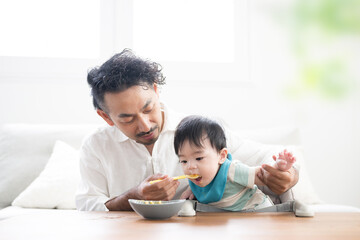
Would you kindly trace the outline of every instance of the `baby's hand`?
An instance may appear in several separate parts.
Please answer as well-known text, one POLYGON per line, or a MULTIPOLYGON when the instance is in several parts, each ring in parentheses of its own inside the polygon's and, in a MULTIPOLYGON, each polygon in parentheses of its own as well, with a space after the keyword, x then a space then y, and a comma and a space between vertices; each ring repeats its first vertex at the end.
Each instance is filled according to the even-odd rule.
POLYGON ((285 171, 289 170, 292 166, 295 163, 296 159, 290 151, 289 153, 286 149, 282 152, 280 152, 278 157, 277 158, 274 154, 273 157, 274 161, 276 161, 277 168, 280 170, 285 171))
POLYGON ((180 199, 186 199, 193 200, 195 198, 193 193, 192 192, 190 187, 188 187, 181 195, 180 199))

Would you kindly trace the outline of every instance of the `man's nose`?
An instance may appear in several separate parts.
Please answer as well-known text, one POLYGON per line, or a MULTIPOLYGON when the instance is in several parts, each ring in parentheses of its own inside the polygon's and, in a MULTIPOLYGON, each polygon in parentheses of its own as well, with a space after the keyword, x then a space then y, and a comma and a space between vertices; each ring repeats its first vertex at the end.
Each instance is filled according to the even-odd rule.
POLYGON ((140 115, 138 119, 138 127, 140 132, 146 132, 150 131, 151 127, 150 121, 148 117, 149 116, 144 115, 140 115))

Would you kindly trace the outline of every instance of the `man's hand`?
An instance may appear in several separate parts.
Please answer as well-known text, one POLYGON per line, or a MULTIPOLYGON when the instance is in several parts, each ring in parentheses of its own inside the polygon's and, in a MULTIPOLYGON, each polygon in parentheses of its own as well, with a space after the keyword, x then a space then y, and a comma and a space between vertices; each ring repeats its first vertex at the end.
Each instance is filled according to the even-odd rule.
POLYGON ((179 181, 175 180, 171 178, 166 175, 158 174, 151 176, 146 179, 138 186, 137 191, 137 195, 138 193, 137 199, 150 200, 171 200, 174 196, 179 185, 179 181), (163 180, 152 184, 148 183, 153 180, 158 180, 156 179, 161 179, 163 180))
POLYGON ((147 178, 138 186, 110 200, 105 203, 106 207, 111 211, 122 211, 126 210, 127 211, 132 209, 129 203, 128 204, 128 199, 153 200, 170 200, 173 198, 180 183, 178 181, 171 178, 166 175, 161 174, 157 174, 147 178), (158 179, 163 179, 162 181, 151 184, 149 182, 158 179))
POLYGON ((297 182, 299 177, 299 171, 292 167, 288 170, 286 171, 282 171, 274 167, 267 164, 263 164, 261 168, 261 171, 257 175, 262 182, 267 186, 268 186, 271 191, 278 195, 279 195, 285 192, 294 186, 297 182))

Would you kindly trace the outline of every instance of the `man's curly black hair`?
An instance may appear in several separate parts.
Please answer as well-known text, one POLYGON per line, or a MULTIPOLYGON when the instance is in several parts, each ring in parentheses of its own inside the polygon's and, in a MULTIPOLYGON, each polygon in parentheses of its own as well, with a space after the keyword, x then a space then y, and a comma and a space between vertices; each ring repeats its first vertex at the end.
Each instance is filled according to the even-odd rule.
POLYGON ((158 85, 162 85, 165 84, 165 78, 162 73, 162 68, 160 64, 147 60, 142 59, 138 57, 129 49, 125 49, 120 53, 116 54, 99 67, 95 67, 88 72, 87 81, 91 88, 91 92, 95 109, 106 111, 106 107, 104 103, 104 96, 106 92, 114 93, 123 91, 133 86, 143 86, 147 88, 151 87, 152 89, 154 83, 158 85))

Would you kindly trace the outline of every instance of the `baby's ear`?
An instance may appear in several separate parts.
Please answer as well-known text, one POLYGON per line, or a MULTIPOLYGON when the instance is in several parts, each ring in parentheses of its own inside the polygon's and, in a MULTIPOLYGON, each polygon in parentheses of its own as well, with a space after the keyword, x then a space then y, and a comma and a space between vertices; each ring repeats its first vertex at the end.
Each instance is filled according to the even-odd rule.
POLYGON ((219 154, 220 156, 219 163, 220 165, 224 163, 225 162, 227 158, 228 152, 227 148, 222 148, 224 149, 221 149, 219 154))

